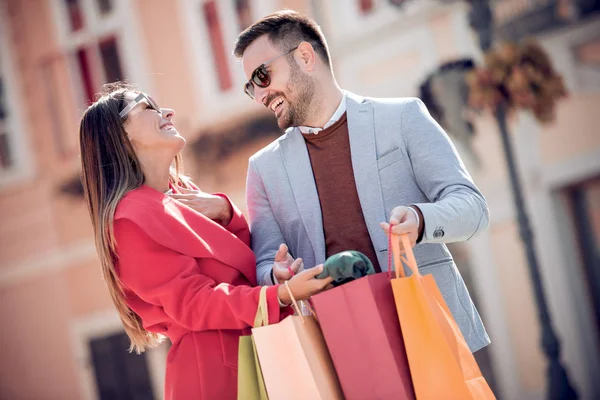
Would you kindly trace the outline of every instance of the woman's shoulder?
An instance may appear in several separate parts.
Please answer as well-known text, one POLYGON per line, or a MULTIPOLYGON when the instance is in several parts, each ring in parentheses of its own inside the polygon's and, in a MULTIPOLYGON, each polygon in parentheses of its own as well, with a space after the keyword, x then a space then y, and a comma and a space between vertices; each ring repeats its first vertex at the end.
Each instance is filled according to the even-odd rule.
POLYGON ((129 192, 120 200, 115 211, 114 220, 127 219, 136 220, 140 218, 152 218, 165 214, 165 203, 172 200, 162 193, 144 185, 129 192))

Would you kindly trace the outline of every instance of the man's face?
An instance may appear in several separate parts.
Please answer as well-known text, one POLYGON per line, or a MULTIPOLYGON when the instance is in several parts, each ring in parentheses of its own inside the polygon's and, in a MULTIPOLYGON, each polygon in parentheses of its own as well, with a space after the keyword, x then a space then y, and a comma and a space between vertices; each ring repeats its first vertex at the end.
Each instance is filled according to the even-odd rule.
POLYGON ((279 49, 272 44, 265 34, 253 42, 245 51, 242 58, 242 67, 247 80, 251 80, 253 74, 256 69, 264 64, 270 79, 269 85, 263 88, 253 82, 254 100, 268 108, 275 114, 279 126, 282 130, 292 126, 304 125, 307 118, 310 106, 314 96, 315 86, 314 79, 302 69, 295 57, 299 50, 295 50, 286 55, 280 56, 291 49, 279 49))

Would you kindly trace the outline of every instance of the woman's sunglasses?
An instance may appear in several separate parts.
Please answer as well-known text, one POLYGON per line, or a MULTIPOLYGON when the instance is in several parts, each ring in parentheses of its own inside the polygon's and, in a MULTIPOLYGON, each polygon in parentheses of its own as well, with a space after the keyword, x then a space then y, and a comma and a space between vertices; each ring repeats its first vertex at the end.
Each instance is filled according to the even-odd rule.
POLYGON ((161 113, 161 109, 153 99, 149 96, 144 93, 140 93, 136 98, 130 101, 126 106, 119 114, 120 117, 123 118, 138 104, 144 100, 151 108, 155 110, 159 113, 161 113))
POLYGON ((298 48, 298 45, 284 53, 269 60, 262 64, 254 70, 249 81, 245 83, 244 88, 244 92, 252 99, 254 99, 254 89, 256 85, 261 88, 265 88, 269 86, 271 82, 271 78, 266 66, 277 59, 286 55, 290 53, 298 48))

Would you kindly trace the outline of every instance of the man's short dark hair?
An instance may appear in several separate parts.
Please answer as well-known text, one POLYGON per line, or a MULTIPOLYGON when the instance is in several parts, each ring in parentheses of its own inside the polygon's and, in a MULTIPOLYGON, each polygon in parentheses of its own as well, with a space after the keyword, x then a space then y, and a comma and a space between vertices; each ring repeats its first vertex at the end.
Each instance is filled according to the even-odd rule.
POLYGON ((325 38, 318 24, 313 20, 304 15, 292 10, 282 10, 266 16, 239 34, 235 44, 233 53, 237 59, 241 59, 247 48, 256 40, 263 35, 267 35, 269 41, 283 52, 290 50, 304 41, 310 43, 323 62, 331 68, 330 57, 325 38))

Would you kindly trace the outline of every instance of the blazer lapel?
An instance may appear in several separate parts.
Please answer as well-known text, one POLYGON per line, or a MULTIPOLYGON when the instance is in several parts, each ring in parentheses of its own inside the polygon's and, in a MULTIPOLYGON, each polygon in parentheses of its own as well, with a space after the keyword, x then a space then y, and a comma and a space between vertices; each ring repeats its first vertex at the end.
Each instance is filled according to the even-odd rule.
POLYGON ((281 145, 283 160, 299 213, 315 255, 316 264, 325 263, 325 248, 322 218, 320 203, 307 148, 301 133, 297 128, 292 131, 287 133, 286 137, 281 140, 281 145))
MULTIPOLYGON (((347 97, 347 115, 352 164, 358 195, 363 213, 371 239, 379 256, 380 252, 387 249, 386 235, 378 224, 386 220, 385 211, 377 162, 377 157, 373 110, 373 104, 366 100, 358 98, 349 93, 347 97)), ((382 269, 385 269, 385 265, 381 264, 382 269)))

